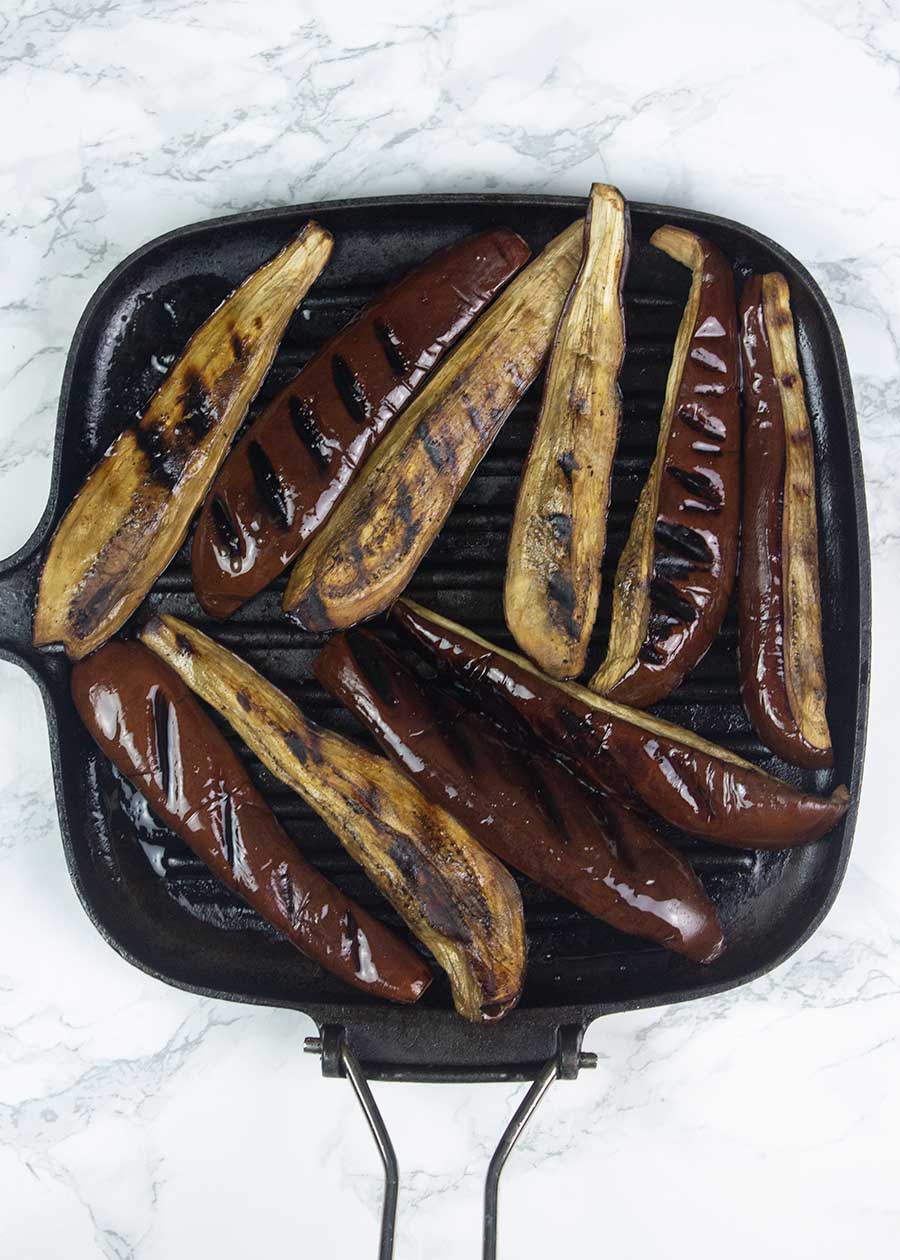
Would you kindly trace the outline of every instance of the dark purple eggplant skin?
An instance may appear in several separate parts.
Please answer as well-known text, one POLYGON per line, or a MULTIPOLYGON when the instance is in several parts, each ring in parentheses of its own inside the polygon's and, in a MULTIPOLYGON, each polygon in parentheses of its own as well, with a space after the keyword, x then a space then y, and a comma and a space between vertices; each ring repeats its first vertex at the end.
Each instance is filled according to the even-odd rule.
POLYGON ((711 744, 696 745, 691 734, 664 722, 655 728, 653 717, 617 705, 615 713, 604 709, 604 700, 576 684, 556 682, 520 656, 497 648, 466 629, 403 599, 392 609, 392 621, 435 668, 452 676, 464 687, 478 711, 493 707, 507 720, 524 724, 553 754, 565 758, 581 778, 643 805, 674 827, 726 846, 754 849, 787 848, 817 840, 834 828, 849 807, 849 794, 842 784, 827 797, 804 793, 723 751, 720 757, 711 744))
POLYGON ((374 997, 405 1003, 416 1002, 431 981, 430 970, 414 950, 345 895, 306 861, 250 780, 239 756, 175 672, 139 642, 111 642, 73 667, 71 683, 73 701, 81 719, 103 753, 144 796, 154 813, 183 840, 223 883, 241 897, 303 953, 346 982, 374 997))
POLYGON ((619 930, 651 940, 697 962, 708 963, 721 953, 724 937, 714 907, 687 862, 634 813, 582 783, 560 762, 535 750, 514 748, 487 719, 468 710, 438 686, 425 687, 412 670, 385 644, 368 630, 335 635, 316 658, 315 672, 322 685, 351 711, 432 802, 445 808, 490 851, 544 887, 619 930))

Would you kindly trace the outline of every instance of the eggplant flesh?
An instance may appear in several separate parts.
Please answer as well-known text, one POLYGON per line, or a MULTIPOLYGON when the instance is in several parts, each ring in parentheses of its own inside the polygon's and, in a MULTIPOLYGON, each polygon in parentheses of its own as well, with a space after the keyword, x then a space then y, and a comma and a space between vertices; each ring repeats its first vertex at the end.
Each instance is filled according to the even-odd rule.
POLYGON ((583 784, 561 763, 535 749, 516 748, 485 718, 469 711, 435 684, 426 690, 413 671, 374 634, 359 630, 333 637, 316 659, 315 672, 321 684, 350 710, 430 800, 446 809, 494 854, 535 881, 616 928, 656 942, 699 962, 711 962, 722 950, 723 940, 715 909, 687 862, 635 814, 583 784))
POLYGON ((276 396, 238 442, 220 472, 201 512, 191 551, 194 588, 205 611, 224 619, 279 575, 319 530, 372 449, 438 362, 528 258, 529 248, 517 234, 499 227, 454 243, 426 260, 379 296, 314 355, 301 372, 276 396))
POLYGON ((461 626, 404 599, 393 608, 392 619, 433 666, 448 673, 470 693, 477 708, 495 703, 503 719, 522 724, 557 754, 567 759, 581 778, 618 793, 628 803, 639 803, 675 827, 726 846, 767 849, 787 848, 818 839, 834 828, 849 806, 847 787, 837 786, 827 798, 803 793, 720 747, 680 727, 599 696, 578 684, 551 679, 523 657, 499 648, 461 626))
POLYGON ((579 264, 583 229, 580 220, 554 239, 509 285, 446 359, 382 440, 321 530, 295 562, 282 605, 287 615, 308 631, 344 629, 384 611, 404 589, 511 411, 538 375, 548 351, 559 315, 579 264))
POLYGON ((139 642, 111 642, 72 668, 71 693, 79 716, 105 755, 142 795, 151 809, 210 869, 214 875, 286 937, 295 947, 345 982, 373 996, 404 1003, 416 1002, 432 979, 427 965, 409 945, 355 904, 305 860, 249 778, 240 758, 175 672, 139 642))
POLYGON ((473 1023, 499 1019, 517 1003, 524 980, 526 947, 521 897, 512 876, 445 811, 433 805, 389 761, 308 720, 287 697, 249 665, 180 619, 166 615, 150 620, 140 639, 174 669, 188 686, 221 713, 268 769, 299 794, 321 817, 448 974, 456 1010, 473 1023))
POLYGON ((628 538, 617 565, 607 657, 588 684, 594 690, 628 706, 647 707, 660 701, 672 691, 705 655, 722 623, 734 583, 738 550, 740 475, 739 355, 732 268, 718 249, 709 242, 683 229, 666 226, 655 231, 650 242, 691 270, 692 281, 669 372, 655 459, 638 501, 628 538))
POLYGON ((622 407, 618 379, 626 345, 622 288, 628 258, 629 216, 622 194, 608 185, 594 184, 588 201, 581 265, 562 312, 552 348, 536 429, 520 482, 510 538, 504 596, 505 619, 518 644, 546 673, 566 679, 582 672, 599 600, 613 464, 619 433, 622 407))
POLYGON ((778 272, 750 278, 744 286, 740 307, 744 371, 745 471, 739 599, 741 693, 747 714, 765 744, 786 760, 813 770, 834 764, 826 710, 827 689, 822 640, 822 607, 819 574, 815 476, 812 428, 805 402, 787 281, 778 272))
POLYGON ((43 564, 34 623, 35 646, 61 642, 70 658, 79 659, 96 649, 124 624, 179 549, 234 436, 271 365, 290 316, 328 261, 332 246, 331 234, 310 221, 291 243, 240 285, 195 332, 136 424, 123 431, 92 470, 55 531, 43 564))

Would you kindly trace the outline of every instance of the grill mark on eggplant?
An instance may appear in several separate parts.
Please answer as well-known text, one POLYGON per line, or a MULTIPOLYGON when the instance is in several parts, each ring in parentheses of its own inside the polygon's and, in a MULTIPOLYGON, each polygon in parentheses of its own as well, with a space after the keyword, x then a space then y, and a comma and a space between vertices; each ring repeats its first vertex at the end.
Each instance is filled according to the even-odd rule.
POLYGON ((559 512, 549 514, 547 520, 559 542, 564 546, 568 548, 571 544, 572 532, 572 518, 569 513, 559 512))
MULTIPOLYGON (((413 894, 418 905, 431 927, 446 938, 464 945, 470 945, 472 940, 471 932, 464 916, 459 910, 445 881, 424 862, 417 849, 407 837, 394 831, 388 855, 396 866, 405 884, 413 894)), ((481 906, 481 921, 489 921, 490 915, 487 907, 481 906)))
POLYGON ((289 522, 287 505, 281 481, 271 461, 259 442, 253 440, 248 445, 247 456, 258 494, 266 506, 272 518, 283 529, 287 529, 289 522))
POLYGON ((236 700, 246 713, 252 711, 253 705, 251 699, 247 693, 241 689, 236 692, 236 700))
POLYGON ((349 946, 350 956, 354 970, 358 975, 361 970, 361 962, 359 936, 359 926, 350 908, 345 911, 342 920, 342 933, 349 946))
POLYGON ((687 490, 698 497, 704 504, 708 505, 707 510, 720 510, 723 504, 722 494, 720 489, 703 473, 679 468, 674 466, 670 466, 665 470, 687 490))
POLYGON ((694 607, 677 589, 673 583, 662 577, 654 577, 650 584, 650 596, 652 602, 682 622, 691 623, 696 619, 697 613, 694 607))
POLYGON ((202 378, 197 372, 189 371, 186 374, 186 387, 181 397, 182 413, 182 420, 176 428, 176 434, 186 427, 195 443, 199 443, 206 436, 217 416, 210 394, 202 378))
POLYGON ((567 843, 570 838, 566 827, 565 820, 551 786, 547 782, 541 773, 540 766, 537 759, 529 759, 528 764, 530 786, 535 798, 543 812, 562 840, 567 843))
POLYGON ((172 445, 161 422, 157 421, 149 424, 138 425, 135 430, 136 443, 145 457, 150 478, 154 481, 170 490, 174 489, 187 464, 187 453, 181 445, 172 445))
POLYGON ((426 423, 422 421, 416 428, 416 433, 420 440, 430 462, 436 471, 441 473, 448 465, 452 470, 455 466, 455 460, 451 449, 442 447, 429 433, 426 423))
POLYGON ((225 859, 232 872, 234 871, 236 842, 235 825, 231 793, 227 792, 223 797, 221 802, 220 821, 225 859))
POLYGON ((289 397, 289 412, 293 428, 298 438, 307 450, 321 472, 328 468, 331 457, 331 451, 316 421, 313 411, 305 401, 295 395, 289 397))
POLYGON ((361 382, 345 358, 339 354, 332 356, 332 373, 335 386, 342 401, 351 418, 359 424, 367 423, 371 410, 361 382))
POLYGON ((406 484, 402 483, 398 488, 396 493, 397 503, 397 511, 404 526, 404 534, 400 549, 401 553, 406 552, 411 548, 419 531, 419 525, 416 520, 413 508, 413 498, 406 484))
POLYGON ((398 376, 404 376, 409 371, 409 359, 399 338, 390 324, 385 319, 376 319, 374 323, 374 332, 383 350, 386 359, 393 372, 398 376))
POLYGON ((220 540, 232 557, 238 558, 242 553, 241 540, 234 521, 225 504, 217 495, 212 499, 211 512, 216 530, 220 540))
POLYGON ((577 638, 579 634, 579 627, 574 617, 575 607, 575 593, 570 579, 558 569, 551 574, 547 585, 548 595, 567 631, 573 638, 577 638))
POLYGON ((706 541, 698 531, 686 526, 659 519, 655 522, 654 537, 659 545, 699 566, 712 565, 714 558, 706 541))
POLYGON ((719 417, 708 415, 699 404, 683 404, 678 411, 678 418, 690 427, 717 442, 724 442, 727 435, 725 424, 719 417))
POLYGON ((239 334, 235 332, 232 336, 231 341, 232 350, 235 362, 239 363, 243 360, 245 352, 245 345, 243 340, 239 334))
POLYGON ((376 646, 366 633, 350 634, 348 638, 348 645, 366 683, 371 686, 376 695, 390 705, 395 705, 397 698, 391 669, 380 646, 376 646))
POLYGON ((463 394, 462 398, 465 411, 472 428, 481 439, 488 437, 489 431, 482 421, 481 414, 477 406, 471 402, 467 395, 463 394))
POLYGON ((572 484, 572 476, 574 471, 580 470, 581 466, 573 451, 567 451, 557 457, 557 463, 564 475, 568 483, 572 484))
POLYGON ((171 777, 171 770, 169 736, 169 722, 170 706, 161 689, 157 688, 153 701, 153 713, 157 760, 159 764, 162 796, 168 804, 171 777))
POLYGON ((288 864, 284 862, 279 865, 278 875, 284 911, 292 928, 296 927, 296 904, 295 889, 288 864))

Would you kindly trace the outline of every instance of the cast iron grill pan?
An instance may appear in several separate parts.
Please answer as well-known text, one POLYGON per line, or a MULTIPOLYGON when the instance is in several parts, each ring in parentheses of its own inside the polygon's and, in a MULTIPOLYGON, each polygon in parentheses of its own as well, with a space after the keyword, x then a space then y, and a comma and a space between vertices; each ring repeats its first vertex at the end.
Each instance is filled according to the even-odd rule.
MULTIPOLYGON (((30 645, 30 619, 42 545, 99 454, 144 405, 190 334, 223 297, 313 215, 335 234, 333 259, 295 317, 250 417, 383 285, 452 240, 502 224, 522 234, 535 252, 583 211, 582 199, 468 195, 345 202, 240 215, 176 231, 138 250, 97 290, 76 332, 65 372, 49 506, 31 541, 0 569, 0 641, 4 654, 36 676, 46 700, 63 842, 73 879, 88 914, 108 941, 135 965, 178 986, 218 997, 298 1008, 324 1026, 339 1026, 370 1077, 416 1079, 515 1079, 528 1077, 556 1051, 559 1029, 579 1030, 606 1011, 692 997, 733 986, 770 968, 796 948, 819 922, 837 890, 850 848, 862 767, 869 645, 868 562, 858 436, 845 359, 833 317, 809 274, 778 246, 746 228, 711 216, 641 204, 632 205, 633 251, 626 287, 627 352, 622 374, 623 428, 615 466, 604 591, 590 666, 601 656, 608 627, 612 575, 654 447, 669 362, 689 282, 688 272, 647 244, 653 229, 667 222, 700 231, 734 259, 737 286, 751 270, 781 269, 789 279, 815 436, 821 522, 825 644, 836 760, 835 774, 800 772, 769 754, 752 732, 739 702, 734 608, 706 660, 656 712, 736 750, 779 776, 817 791, 847 781, 855 803, 829 839, 788 853, 736 852, 677 835, 719 910, 729 946, 719 961, 705 968, 615 931, 522 878, 530 951, 527 981, 520 1008, 496 1028, 472 1029, 454 1015, 442 973, 416 1008, 388 1007, 347 989, 297 952, 209 875, 180 840, 151 820, 140 799, 101 756, 76 718, 68 693, 69 667, 61 651, 34 652, 30 645)), ((505 425, 408 589, 416 599, 505 646, 511 643, 502 617, 502 584, 511 512, 540 397, 539 380, 505 425)), ((188 544, 158 581, 135 620, 162 609, 193 622, 249 660, 314 718, 360 738, 355 722, 315 683, 310 665, 324 638, 298 631, 279 616, 284 577, 221 625, 206 616, 192 594, 188 544)), ((314 814, 238 745, 257 783, 305 854, 347 893, 406 936, 406 928, 314 814)))

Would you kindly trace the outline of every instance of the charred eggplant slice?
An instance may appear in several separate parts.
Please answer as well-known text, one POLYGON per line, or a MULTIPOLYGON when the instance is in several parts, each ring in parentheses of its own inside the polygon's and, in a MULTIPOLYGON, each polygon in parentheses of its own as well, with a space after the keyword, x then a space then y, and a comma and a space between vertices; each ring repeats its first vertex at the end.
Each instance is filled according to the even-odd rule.
POLYGON ((519 646, 547 673, 560 678, 574 677, 583 671, 599 599, 613 461, 619 437, 621 402, 618 381, 625 345, 622 287, 628 257, 629 215, 621 194, 609 185, 594 184, 585 221, 582 263, 561 315, 552 350, 537 425, 520 484, 510 538, 504 597, 505 619, 519 646))
POLYGON ((744 288, 740 305, 744 384, 744 495, 739 593, 741 694, 747 714, 765 744, 789 762, 809 768, 831 767, 833 756, 826 714, 827 689, 822 642, 815 475, 812 430, 805 402, 787 281, 778 272, 749 278, 744 288))
POLYGON ((333 637, 316 659, 315 672, 321 683, 351 711, 432 802, 442 806, 493 853, 540 884, 616 928, 654 941, 699 962, 712 961, 722 950, 722 933, 714 908, 688 864, 637 815, 586 786, 560 762, 533 749, 516 749, 485 717, 469 711, 434 684, 427 691, 404 662, 369 631, 359 630, 333 637))
POLYGON ((214 616, 225 618, 282 572, 316 533, 375 444, 439 360, 530 255, 526 243, 509 229, 499 228, 464 239, 435 254, 386 291, 327 343, 263 411, 228 457, 201 512, 192 548, 193 585, 203 607, 214 616))
POLYGON ((76 710, 102 751, 142 794, 154 812, 204 861, 216 877, 278 929, 295 947, 347 983, 376 997, 407 1003, 416 1002, 430 982, 430 971, 413 949, 347 897, 306 862, 250 780, 237 754, 175 672, 138 642, 112 642, 73 668, 71 683, 76 710))
POLYGON ((848 808, 849 792, 841 785, 828 797, 808 795, 771 776, 746 761, 687 730, 605 698, 577 684, 553 680, 521 656, 504 651, 461 626, 403 599, 393 608, 393 619, 437 668, 447 671, 472 694, 479 709, 496 700, 502 711, 523 724, 557 754, 567 758, 581 778, 618 793, 626 803, 641 804, 674 826, 724 845, 751 848, 785 848, 816 840, 834 827, 848 808))
POLYGON ((35 645, 61 642, 71 658, 79 659, 97 648, 126 621, 184 541, 191 521, 272 362, 290 315, 328 261, 332 245, 330 233, 310 221, 293 241, 236 289, 194 334, 137 423, 123 432, 96 464, 56 530, 43 566, 34 624, 35 645))
POLYGON ((608 653, 589 685, 595 691, 631 706, 646 707, 664 699, 698 663, 711 645, 724 617, 734 583, 738 548, 740 473, 739 355, 732 269, 713 244, 683 229, 666 226, 655 231, 650 242, 692 271, 691 289, 676 340, 661 419, 656 457, 639 499, 628 538, 617 566, 608 653))
POLYGON ((547 354, 560 312, 580 262, 583 225, 579 221, 553 240, 536 259, 515 278, 439 368, 393 426, 293 569, 283 603, 286 614, 309 631, 345 628, 383 612, 403 590, 510 412, 536 377, 547 354))
POLYGON ((473 1022, 498 1019, 516 1004, 524 981, 526 950, 522 904, 516 884, 508 872, 441 808, 431 805, 391 762, 306 719, 288 698, 250 666, 188 624, 168 615, 151 620, 140 638, 176 671, 188 686, 221 713, 270 771, 297 792, 321 817, 447 972, 457 1012, 473 1022))

